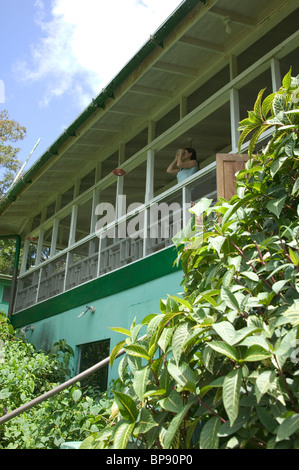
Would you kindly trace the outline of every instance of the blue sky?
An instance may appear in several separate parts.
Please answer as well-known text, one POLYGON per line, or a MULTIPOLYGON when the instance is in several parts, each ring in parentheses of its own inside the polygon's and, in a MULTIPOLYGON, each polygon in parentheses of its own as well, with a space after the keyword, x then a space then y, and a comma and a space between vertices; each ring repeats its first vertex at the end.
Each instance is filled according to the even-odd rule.
POLYGON ((25 172, 32 165, 86 107, 95 96, 105 87, 176 8, 181 4, 181 0, 83 0, 6 0, 0 0, 0 39, 1 43, 0 58, 0 110, 6 109, 11 117, 27 128, 27 137, 19 143, 21 150, 18 156, 20 160, 24 162, 39 138, 40 142, 26 167, 25 172))

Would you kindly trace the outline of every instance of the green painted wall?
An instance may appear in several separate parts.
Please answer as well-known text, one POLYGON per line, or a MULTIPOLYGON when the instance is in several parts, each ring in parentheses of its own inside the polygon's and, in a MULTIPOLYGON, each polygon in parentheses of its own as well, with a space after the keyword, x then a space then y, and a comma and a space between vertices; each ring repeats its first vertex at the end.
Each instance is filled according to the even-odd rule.
MULTIPOLYGON (((151 313, 160 313, 159 306, 160 298, 166 298, 168 294, 176 294, 180 292, 181 272, 175 272, 160 278, 107 297, 93 301, 91 305, 95 307, 95 313, 88 312, 78 320, 78 316, 85 308, 85 304, 76 307, 59 314, 34 323, 34 331, 27 331, 26 336, 27 340, 34 344, 39 349, 48 350, 57 341, 64 338, 75 351, 75 357, 73 365, 73 374, 75 374, 79 345, 86 343, 110 338, 111 350, 120 341, 125 338, 124 335, 114 332, 109 328, 120 326, 129 329, 135 317, 137 322, 141 322, 144 317, 151 313)), ((109 374, 109 380, 117 376, 118 359, 109 374)), ((145 327, 141 329, 140 336, 146 332, 145 327)))
POLYGON ((0 280, 0 312, 2 311, 6 314, 8 313, 8 309, 9 303, 7 302, 3 302, 4 287, 12 285, 11 284, 11 282, 7 280, 1 279, 0 280))
MULTIPOLYGON (((34 326, 34 330, 26 333, 27 340, 35 345, 37 349, 49 350, 55 342, 64 339, 75 351, 75 357, 72 365, 73 369, 73 375, 77 373, 78 345, 110 338, 110 351, 120 341, 124 339, 124 335, 114 332, 109 328, 119 326, 129 329, 134 318, 139 322, 147 315, 153 313, 160 313, 159 306, 161 298, 167 298, 168 294, 177 294, 183 290, 180 284, 182 280, 182 271, 173 265, 177 252, 171 247, 139 261, 128 265, 115 271, 44 302, 13 315, 12 320, 14 328, 21 328, 28 325, 34 326), (86 305, 91 305, 95 307, 95 313, 88 312, 79 319, 78 315, 85 310, 86 305)), ((109 381, 117 376, 118 359, 109 374, 109 381)), ((141 330, 140 335, 145 334, 145 327, 141 330)))

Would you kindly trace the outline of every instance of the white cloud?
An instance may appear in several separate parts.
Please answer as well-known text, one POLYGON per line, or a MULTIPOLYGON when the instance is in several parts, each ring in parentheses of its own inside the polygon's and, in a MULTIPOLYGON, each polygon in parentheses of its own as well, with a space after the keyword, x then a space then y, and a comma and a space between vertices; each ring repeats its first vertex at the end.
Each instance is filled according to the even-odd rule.
POLYGON ((51 18, 47 18, 44 0, 37 0, 35 4, 38 14, 36 19, 41 29, 42 34, 37 44, 32 47, 30 63, 24 61, 18 64, 18 69, 24 79, 36 82, 44 81, 46 87, 42 105, 46 105, 55 97, 60 97, 67 93, 73 94, 78 103, 78 109, 87 105, 100 91, 124 66, 179 4, 182 0, 89 0, 51 0, 51 18))

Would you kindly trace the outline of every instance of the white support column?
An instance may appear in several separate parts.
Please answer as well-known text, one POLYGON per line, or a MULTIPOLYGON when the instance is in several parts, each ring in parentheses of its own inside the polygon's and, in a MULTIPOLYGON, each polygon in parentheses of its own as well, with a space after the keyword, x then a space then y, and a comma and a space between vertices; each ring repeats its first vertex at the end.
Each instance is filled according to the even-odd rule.
POLYGON ((24 274, 26 271, 26 267, 28 255, 29 249, 29 243, 30 243, 28 239, 26 239, 24 243, 23 250, 21 266, 20 271, 20 275, 24 274))
POLYGON ((150 149, 149 149, 147 153, 146 179, 145 198, 145 204, 147 204, 154 196, 154 170, 155 158, 155 154, 154 150, 150 149))
POLYGON ((271 61, 271 72, 272 84, 272 88, 273 92, 277 92, 281 85, 281 74, 280 65, 279 61, 275 58, 272 58, 271 61))
POLYGON ((100 197, 100 193, 98 189, 96 189, 93 191, 92 210, 91 221, 90 234, 93 234, 95 231, 95 229, 97 218, 95 211, 96 213, 96 208, 99 203, 100 197))
POLYGON ((230 110, 231 132, 231 137, 232 151, 233 153, 237 153, 238 149, 239 133, 238 129, 240 120, 239 99, 239 94, 237 89, 233 88, 230 91, 230 110))
POLYGON ((70 227, 69 239, 68 246, 74 245, 75 241, 76 228, 77 222, 78 206, 76 205, 75 204, 72 208, 71 222, 70 227))
POLYGON ((51 241, 50 254, 50 258, 54 256, 56 253, 56 248, 58 231, 59 223, 58 219, 54 219, 53 226, 52 236, 51 241))
POLYGON ((40 230, 39 236, 38 239, 37 249, 35 262, 35 266, 39 265, 41 261, 41 257, 43 242, 44 234, 44 230, 40 230))

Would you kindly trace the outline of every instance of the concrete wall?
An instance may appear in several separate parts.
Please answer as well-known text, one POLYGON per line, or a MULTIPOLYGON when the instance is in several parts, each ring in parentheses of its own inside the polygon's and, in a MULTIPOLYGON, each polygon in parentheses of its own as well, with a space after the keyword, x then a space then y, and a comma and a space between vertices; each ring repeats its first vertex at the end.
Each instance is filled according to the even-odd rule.
MULTIPOLYGON (((88 304, 95 307, 95 313, 88 312, 79 319, 78 315, 85 309, 86 304, 82 304, 51 317, 32 323, 35 331, 27 331, 26 336, 27 340, 35 345, 37 349, 49 350, 55 342, 64 339, 75 351, 75 357, 72 365, 74 374, 76 373, 79 345, 110 338, 110 352, 119 341, 125 339, 124 335, 112 331, 109 327, 123 327, 129 329, 135 317, 138 324, 145 316, 152 313, 160 313, 159 304, 161 298, 167 298, 167 294, 178 294, 182 289, 180 285, 182 277, 182 271, 175 271, 170 274, 112 295, 100 299, 96 299, 88 304)), ((109 370, 109 377, 108 382, 113 378, 117 378, 117 367, 120 359, 115 361, 112 370, 109 370)), ((141 329, 140 336, 146 332, 146 326, 141 329)))

